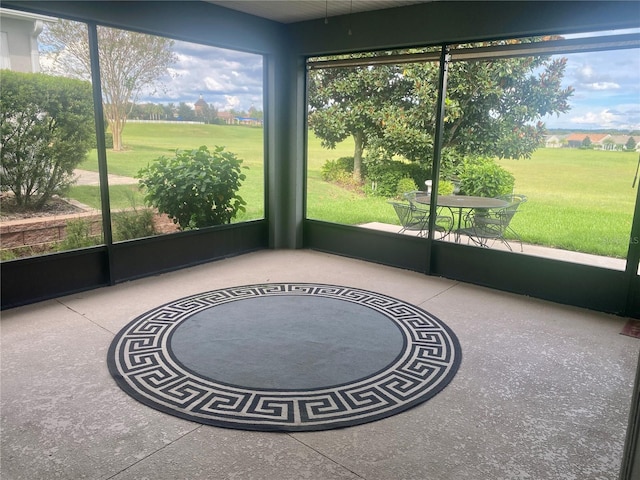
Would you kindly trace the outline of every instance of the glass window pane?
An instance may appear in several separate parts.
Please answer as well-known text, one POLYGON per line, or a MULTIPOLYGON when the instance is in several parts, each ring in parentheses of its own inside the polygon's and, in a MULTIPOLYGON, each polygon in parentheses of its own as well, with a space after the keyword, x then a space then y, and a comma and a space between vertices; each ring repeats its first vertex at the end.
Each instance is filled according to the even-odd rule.
POLYGON ((88 75, 77 75, 74 70, 54 67, 54 59, 69 58, 70 51, 89 59, 87 25, 75 22, 68 22, 76 35, 70 36, 54 33, 61 20, 49 17, 4 9, 0 13, 3 32, 3 66, 11 68, 2 72, 1 108, 2 154, 2 212, 0 223, 3 260, 86 247, 102 243, 102 221, 99 202, 90 206, 74 194, 79 175, 78 170, 96 144, 92 87, 88 75))
MULTIPOLYGON (((190 229, 264 218, 264 198, 262 102, 262 57, 213 47, 177 41, 163 37, 98 26, 103 105, 107 127, 107 157, 113 238, 115 242, 190 229)), ((99 188, 87 185, 82 193, 94 204, 99 203, 99 188)), ((93 156, 82 165, 87 171, 97 172, 97 156, 93 156)))
MULTIPOLYGON (((498 248, 621 270, 625 268, 635 197, 632 181, 638 162, 640 127, 640 50, 587 48, 580 53, 488 57, 487 42, 452 47, 453 61, 449 64, 440 171, 437 225, 443 224, 434 238, 482 247, 498 248), (458 61, 454 49, 462 49, 470 60, 458 61), (453 223, 451 234, 445 235, 448 222, 453 223)), ((310 218, 424 235, 425 214, 421 209, 428 206, 433 153, 438 67, 435 61, 378 65, 329 66, 329 57, 321 65, 310 61, 309 86, 309 122, 307 214, 310 218), (409 216, 392 211, 397 202, 414 204, 409 216), (357 168, 359 152, 365 153, 361 170, 357 168)), ((529 43, 563 40, 555 36, 494 42, 506 49, 529 43)), ((579 35, 587 40, 604 32, 579 35)), ((606 32, 617 35, 634 32, 606 32)))
MULTIPOLYGON (((528 197, 512 218, 501 214, 499 227, 487 223, 484 210, 469 210, 464 222, 462 241, 471 245, 520 249, 529 254, 623 270, 628 249, 635 197, 632 181, 638 158, 636 137, 640 136, 640 118, 638 111, 640 96, 640 52, 636 48, 535 57, 455 63, 450 76, 455 79, 457 69, 491 71, 495 81, 477 82, 476 109, 481 120, 465 126, 465 143, 478 146, 481 153, 487 137, 493 130, 485 128, 494 121, 501 133, 495 140, 500 150, 486 153, 491 166, 465 168, 460 172, 462 193, 484 195, 487 185, 500 183, 506 172, 514 177, 512 192, 528 197)), ((456 108, 459 104, 455 84, 449 91, 448 104, 456 108)))
MULTIPOLYGON (((126 122, 120 127, 116 121, 117 111, 111 114, 106 110, 113 146, 108 149, 109 172, 121 176, 110 181, 112 220, 115 241, 233 222, 264 218, 263 130, 262 89, 262 56, 107 28, 100 28, 101 65, 114 65, 106 60, 110 54, 109 45, 117 38, 125 38, 146 49, 149 71, 141 73, 138 88, 127 101, 126 122), (121 141, 116 133, 121 127, 121 141)), ((105 105, 115 103, 118 84, 116 72, 112 83, 102 67, 103 89, 107 86, 114 94, 104 89, 105 105)))
MULTIPOLYGON (((416 64, 412 63, 367 64, 365 59, 361 65, 312 68, 309 73, 309 129, 307 175, 307 218, 398 232, 402 227, 393 202, 408 203, 405 194, 418 191, 424 192, 427 187, 425 183, 431 176, 435 107, 437 92, 438 62, 416 64), (420 83, 420 98, 412 89, 420 83)), ((384 52, 376 54, 363 54, 359 58, 382 57, 399 52, 384 52)), ((433 53, 433 49, 422 49, 404 53, 433 53)), ((420 230, 411 229, 412 234, 419 234, 420 230)))

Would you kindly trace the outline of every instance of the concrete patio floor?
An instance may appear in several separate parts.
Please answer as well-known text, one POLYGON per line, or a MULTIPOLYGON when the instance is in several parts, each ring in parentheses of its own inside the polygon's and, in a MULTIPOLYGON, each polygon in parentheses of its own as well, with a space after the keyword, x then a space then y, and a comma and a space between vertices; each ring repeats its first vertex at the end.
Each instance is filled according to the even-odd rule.
POLYGON ((1 312, 1 455, 0 476, 3 480, 34 479, 314 479, 421 480, 468 479, 617 479, 620 466, 640 340, 619 334, 626 319, 360 261, 307 250, 259 252, 1 312), (126 395, 109 375, 106 362, 107 350, 116 333, 135 317, 156 306, 187 295, 235 285, 290 281, 329 283, 373 290, 417 305, 440 318, 458 335, 462 348, 462 365, 452 382, 434 398, 403 413, 368 424, 336 430, 299 433, 263 433, 204 426, 155 411, 126 395))

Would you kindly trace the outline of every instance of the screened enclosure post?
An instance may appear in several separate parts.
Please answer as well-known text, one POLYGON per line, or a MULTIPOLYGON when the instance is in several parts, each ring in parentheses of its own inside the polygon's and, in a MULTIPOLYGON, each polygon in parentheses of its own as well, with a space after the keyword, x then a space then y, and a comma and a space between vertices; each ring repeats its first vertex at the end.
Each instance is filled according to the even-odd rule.
MULTIPOLYGON (((436 125, 434 135, 434 151, 431 176, 432 183, 428 230, 429 232, 429 241, 427 245, 427 255, 430 260, 431 257, 431 246, 436 225, 437 209, 437 201, 433 200, 437 198, 438 192, 438 183, 440 168, 445 109, 446 92, 447 84, 449 62, 450 60, 449 47, 443 44, 440 57, 440 64, 438 84, 438 89, 436 119, 436 125)), ((429 274, 431 270, 431 262, 429 261, 429 274)))
POLYGON ((302 231, 304 192, 304 121, 305 109, 304 78, 305 72, 304 61, 293 55, 284 53, 268 57, 267 65, 268 119, 267 135, 268 139, 267 176, 268 203, 266 208, 269 224, 269 244, 271 248, 300 248, 302 244, 302 231))
POLYGON ((100 68, 99 61, 99 50, 96 24, 89 24, 88 28, 92 86, 94 106, 94 112, 99 179, 99 183, 101 202, 101 210, 103 238, 108 250, 109 278, 110 283, 113 284, 113 280, 111 264, 112 260, 111 249, 113 243, 111 221, 110 203, 106 151, 104 114, 103 110, 100 68))
MULTIPOLYGON (((626 270, 625 271, 628 281, 628 290, 626 306, 626 313, 630 314, 633 307, 633 304, 637 302, 636 296, 640 295, 637 291, 634 290, 638 274, 640 259, 640 185, 637 184, 637 177, 632 184, 636 190, 636 197, 634 213, 632 221, 632 225, 629 240, 629 246, 627 254, 626 270)), ((640 168, 640 157, 637 162, 640 168)))

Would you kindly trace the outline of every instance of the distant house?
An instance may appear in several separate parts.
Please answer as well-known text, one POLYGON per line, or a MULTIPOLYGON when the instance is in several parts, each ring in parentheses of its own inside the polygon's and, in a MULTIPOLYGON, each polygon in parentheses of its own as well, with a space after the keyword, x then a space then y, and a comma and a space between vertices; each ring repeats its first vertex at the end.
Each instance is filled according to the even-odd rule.
POLYGON ((583 146, 584 142, 587 137, 589 138, 591 144, 596 148, 609 149, 610 142, 604 142, 612 136, 608 134, 592 133, 572 133, 565 138, 568 147, 573 148, 579 148, 583 146))
POLYGON ((545 138, 545 147, 548 148, 561 148, 563 145, 563 140, 560 136, 556 135, 550 135, 545 138))
POLYGON ((40 65, 37 39, 43 29, 45 22, 54 22, 58 20, 47 16, 0 8, 0 68, 27 73, 36 73, 41 71, 40 65))
POLYGON ((225 123, 230 125, 236 123, 236 119, 235 121, 236 116, 232 113, 227 111, 218 111, 217 114, 217 118, 221 120, 225 123))
POLYGON ((617 150, 626 150, 626 145, 630 138, 633 138, 636 144, 635 147, 635 151, 640 151, 640 135, 633 136, 627 135, 613 135, 611 138, 617 150))
POLYGON ((194 109, 196 117, 200 117, 204 115, 204 114, 208 108, 208 104, 204 100, 202 95, 200 95, 199 99, 194 104, 194 109))

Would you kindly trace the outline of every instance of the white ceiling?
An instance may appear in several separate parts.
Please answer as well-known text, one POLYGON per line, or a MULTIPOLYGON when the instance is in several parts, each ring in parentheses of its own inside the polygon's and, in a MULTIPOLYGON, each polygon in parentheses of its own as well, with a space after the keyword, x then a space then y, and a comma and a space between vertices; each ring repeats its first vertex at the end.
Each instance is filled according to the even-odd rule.
POLYGON ((420 3, 426 3, 433 0, 301 0, 204 0, 210 3, 282 23, 290 23, 367 11, 386 9, 420 3))

